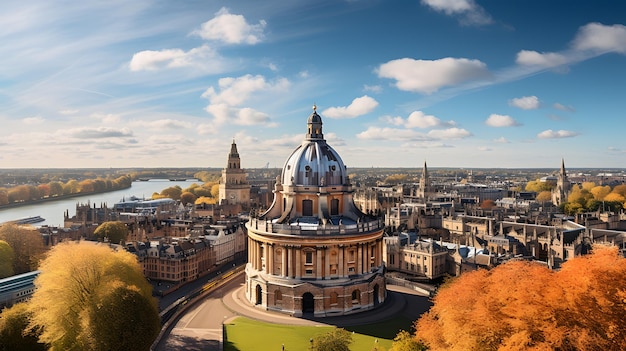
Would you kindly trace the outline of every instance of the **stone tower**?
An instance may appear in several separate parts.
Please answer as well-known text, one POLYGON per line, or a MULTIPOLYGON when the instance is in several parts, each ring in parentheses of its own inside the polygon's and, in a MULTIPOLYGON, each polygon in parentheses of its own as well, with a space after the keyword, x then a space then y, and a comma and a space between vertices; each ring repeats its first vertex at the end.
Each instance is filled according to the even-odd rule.
POLYGON ((250 200, 250 185, 247 180, 245 172, 241 167, 241 162, 235 141, 233 140, 228 158, 227 166, 222 171, 222 177, 219 186, 219 205, 235 205, 240 204, 244 208, 248 207, 250 200))
POLYGON ((250 219, 247 224, 249 243, 245 293, 250 302, 263 309, 278 311, 295 316, 312 315, 320 317, 350 314, 370 309, 383 302, 386 297, 382 251, 384 222, 379 218, 365 215, 355 205, 353 199, 353 189, 348 177, 347 169, 338 153, 326 143, 322 131, 322 120, 315 110, 308 118, 306 137, 287 159, 275 186, 273 203, 266 212, 250 219))
POLYGON ((555 188, 552 192, 552 203, 558 206, 567 201, 567 198, 570 192, 571 188, 571 184, 568 179, 564 164, 564 159, 562 159, 561 167, 559 173, 557 177, 557 183, 555 188))

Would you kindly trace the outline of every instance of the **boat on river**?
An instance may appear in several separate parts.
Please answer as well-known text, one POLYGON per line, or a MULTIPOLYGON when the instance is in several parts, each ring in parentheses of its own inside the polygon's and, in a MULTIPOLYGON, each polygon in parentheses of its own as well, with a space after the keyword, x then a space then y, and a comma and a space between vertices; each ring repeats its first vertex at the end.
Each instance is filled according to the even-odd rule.
POLYGON ((30 217, 23 218, 13 221, 13 222, 17 224, 32 224, 42 222, 46 220, 40 216, 32 216, 30 217))

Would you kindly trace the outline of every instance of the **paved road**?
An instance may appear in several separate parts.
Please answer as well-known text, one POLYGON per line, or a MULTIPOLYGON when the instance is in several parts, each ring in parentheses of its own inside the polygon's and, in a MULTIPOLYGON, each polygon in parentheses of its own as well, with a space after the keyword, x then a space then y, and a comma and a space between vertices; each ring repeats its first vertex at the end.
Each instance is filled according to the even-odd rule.
POLYGON ((342 327, 369 324, 396 317, 401 314, 412 320, 416 319, 431 306, 428 297, 417 295, 414 291, 404 288, 387 285, 388 295, 386 301, 377 309, 347 316, 307 319, 293 317, 274 312, 263 311, 253 307, 244 297, 244 274, 241 273, 223 286, 217 289, 206 298, 187 310, 174 325, 170 332, 166 334, 155 350, 159 351, 172 350, 194 350, 222 351, 222 324, 237 316, 244 316, 272 323, 296 325, 334 325, 342 327))

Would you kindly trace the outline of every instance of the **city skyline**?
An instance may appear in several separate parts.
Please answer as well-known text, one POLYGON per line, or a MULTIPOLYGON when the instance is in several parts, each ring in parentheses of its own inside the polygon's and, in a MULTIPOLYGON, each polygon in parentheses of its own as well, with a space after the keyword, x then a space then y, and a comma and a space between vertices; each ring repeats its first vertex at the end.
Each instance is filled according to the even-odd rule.
POLYGON ((425 0, 386 2, 381 0, 262 2, 195 1, 180 3, 148 1, 75 2, 59 1, 7 2, 0 18, 5 25, 0 31, 0 168, 224 167, 232 140, 236 140, 243 168, 279 167, 304 137, 307 118, 314 104, 323 120, 325 138, 339 153, 348 167, 421 167, 426 160, 429 167, 502 168, 558 168, 563 157, 568 168, 623 168, 626 151, 619 116, 626 108, 623 93, 626 76, 626 6, 613 2, 522 1, 425 0))

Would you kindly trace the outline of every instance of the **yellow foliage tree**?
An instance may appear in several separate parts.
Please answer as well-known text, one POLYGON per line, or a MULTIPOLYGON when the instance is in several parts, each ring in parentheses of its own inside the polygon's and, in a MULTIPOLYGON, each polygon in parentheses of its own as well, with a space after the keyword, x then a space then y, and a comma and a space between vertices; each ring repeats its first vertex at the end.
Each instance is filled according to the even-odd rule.
POLYGON ((110 336, 130 349, 137 350, 148 350, 159 329, 159 318, 156 303, 151 294, 152 288, 143 276, 141 268, 135 256, 125 251, 114 251, 106 245, 83 242, 70 242, 55 246, 40 267, 41 273, 35 281, 36 289, 29 303, 29 310, 32 314, 31 327, 43 329, 39 340, 50 345, 52 350, 118 350, 118 346, 110 344, 97 330, 124 330, 127 337, 123 341, 110 336), (112 326, 108 323, 120 323, 112 326))
POLYGON ((611 187, 609 186, 595 186, 589 190, 595 199, 600 201, 604 200, 605 196, 607 196, 611 191, 611 187))
POLYGON ((33 226, 25 226, 9 223, 0 226, 0 240, 4 240, 12 247, 15 254, 13 264, 14 275, 28 272, 37 269, 40 261, 46 251, 41 234, 33 226))
POLYGON ((584 190, 589 191, 597 185, 593 182, 584 182, 581 184, 581 188, 584 190))
POLYGON ((611 202, 619 202, 624 203, 626 200, 624 196, 618 193, 609 193, 604 197, 604 201, 611 202))
POLYGON ((626 349, 626 259, 619 255, 617 249, 597 247, 591 255, 574 258, 564 263, 560 271, 554 272, 539 264, 519 261, 506 263, 489 271, 481 270, 465 274, 442 287, 435 297, 433 307, 416 322, 416 339, 425 343, 431 351, 446 350, 564 350, 598 350, 617 351, 626 349))
POLYGON ((552 195, 551 191, 541 191, 536 197, 536 201, 539 202, 551 202, 552 200, 552 195))
POLYGON ((626 186, 625 184, 621 184, 614 187, 612 191, 613 193, 617 193, 625 197, 626 197, 626 186))

